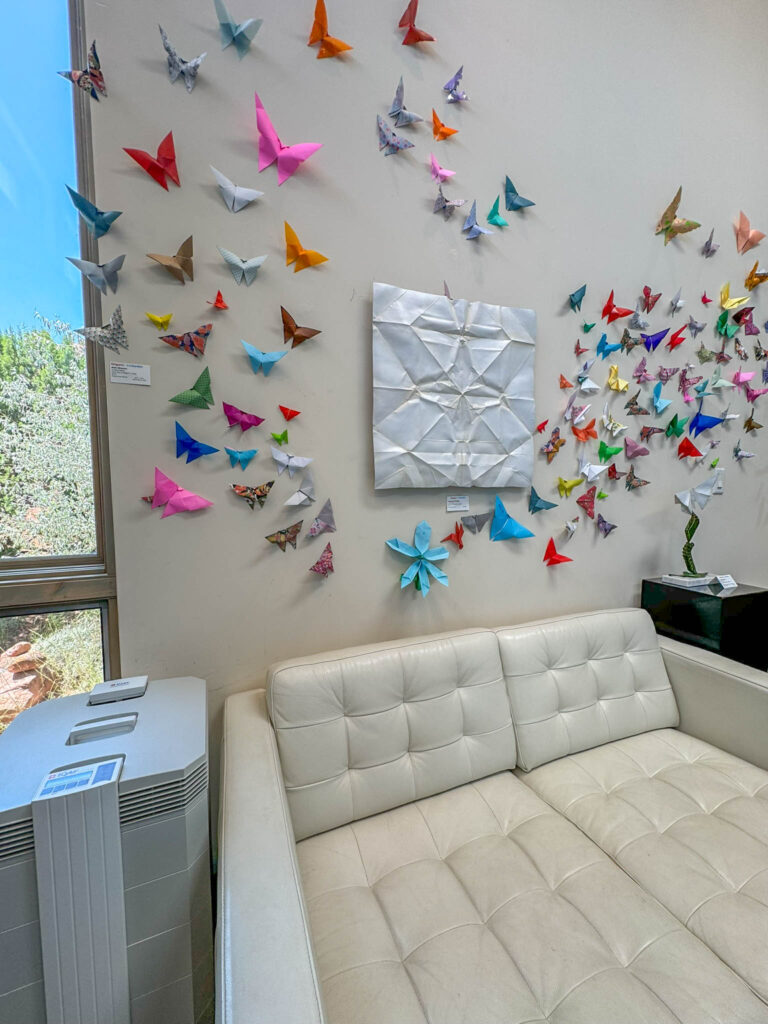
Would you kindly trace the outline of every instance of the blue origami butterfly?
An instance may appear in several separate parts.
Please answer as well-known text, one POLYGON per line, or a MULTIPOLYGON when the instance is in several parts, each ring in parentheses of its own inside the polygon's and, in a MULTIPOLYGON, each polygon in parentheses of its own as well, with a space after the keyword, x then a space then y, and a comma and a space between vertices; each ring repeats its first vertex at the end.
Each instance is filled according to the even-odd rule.
POLYGON ((534 206, 535 202, 521 196, 517 191, 509 176, 506 176, 505 185, 505 201, 507 210, 519 211, 524 208, 534 206))
POLYGON ((492 541, 498 541, 510 539, 521 539, 535 536, 533 533, 509 515, 500 498, 496 495, 494 514, 490 529, 490 536, 492 541))
POLYGON ((607 344, 607 336, 604 332, 596 347, 596 353, 604 360, 609 355, 615 351, 621 349, 621 342, 614 344, 607 344))
POLYGON ((258 373, 261 369, 265 377, 268 376, 275 364, 286 355, 288 350, 282 351, 264 352, 245 342, 241 341, 248 356, 254 373, 258 373))
POLYGON ((191 437, 178 421, 175 422, 176 438, 176 457, 179 458, 186 453, 186 462, 189 463, 205 455, 217 453, 219 449, 200 442, 191 437))
POLYGON ((657 415, 659 415, 671 404, 671 400, 661 398, 662 383, 660 380, 653 389, 653 404, 657 415))
POLYGON ((540 497, 532 485, 529 500, 529 511, 531 514, 557 507, 557 503, 550 502, 540 497))
POLYGON ((467 232, 466 239, 469 240, 477 238, 481 234, 489 235, 494 233, 493 232, 480 226, 477 222, 476 217, 476 202, 474 200, 469 214, 466 218, 462 230, 467 232))
POLYGON ((689 433, 693 433, 693 437, 697 437, 700 433, 724 422, 724 418, 714 417, 705 415, 701 412, 702 402, 700 399, 698 411, 692 418, 688 426, 689 433))
POLYGON ((587 290, 587 285, 584 284, 569 295, 569 300, 570 306, 573 311, 577 311, 581 310, 581 306, 587 290))
POLYGON ((225 451, 229 457, 230 461, 231 467, 240 466, 243 471, 248 465, 258 452, 258 449, 240 451, 225 447, 225 451))
POLYGON ((66 185, 73 204, 85 222, 92 235, 97 239, 106 234, 115 220, 121 215, 121 211, 102 211, 83 196, 66 185))

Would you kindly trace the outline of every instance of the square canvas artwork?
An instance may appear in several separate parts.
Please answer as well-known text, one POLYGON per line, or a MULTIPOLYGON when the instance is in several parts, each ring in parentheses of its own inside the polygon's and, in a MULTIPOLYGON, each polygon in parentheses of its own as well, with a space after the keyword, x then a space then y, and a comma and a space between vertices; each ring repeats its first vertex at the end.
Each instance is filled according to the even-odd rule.
POLYGON ((532 481, 535 421, 533 388, 536 318, 533 310, 486 304, 408 290, 382 283, 373 284, 373 437, 376 489, 414 487, 527 487, 532 481))

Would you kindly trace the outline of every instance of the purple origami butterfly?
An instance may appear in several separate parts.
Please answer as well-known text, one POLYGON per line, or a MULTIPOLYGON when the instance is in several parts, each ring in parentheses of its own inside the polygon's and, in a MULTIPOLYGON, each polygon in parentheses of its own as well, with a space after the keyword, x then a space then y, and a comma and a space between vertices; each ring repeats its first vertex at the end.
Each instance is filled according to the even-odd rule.
POLYGON ((669 327, 663 330, 654 334, 641 334, 641 337, 646 348, 649 352, 654 351, 663 340, 669 332, 669 327))
POLYGON ((607 537, 613 530, 617 528, 616 524, 609 524, 600 513, 598 513, 596 525, 602 536, 607 537))
POLYGON ((633 371, 633 378, 639 382, 643 382, 650 381, 654 379, 652 375, 647 373, 647 361, 644 355, 633 371))
POLYGON ((679 368, 666 368, 659 366, 657 375, 657 379, 666 384, 671 378, 679 372, 679 368))
POLYGON ((385 150, 385 155, 391 155, 408 148, 413 148, 413 143, 403 137, 398 135, 388 127, 381 116, 377 114, 377 123, 379 139, 379 150, 385 150))
POLYGON ((627 459, 631 459, 649 454, 649 450, 629 437, 625 437, 625 455, 627 459))
POLYGON ((451 79, 443 86, 443 90, 449 93, 447 100, 450 103, 456 103, 469 100, 467 94, 459 89, 459 84, 463 76, 463 64, 451 79))

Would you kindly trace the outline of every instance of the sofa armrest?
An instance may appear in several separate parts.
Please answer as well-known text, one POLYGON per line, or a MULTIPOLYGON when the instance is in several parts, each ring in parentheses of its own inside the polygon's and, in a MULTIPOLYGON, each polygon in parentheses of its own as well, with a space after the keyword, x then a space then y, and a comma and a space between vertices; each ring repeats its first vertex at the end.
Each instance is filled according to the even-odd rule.
POLYGON ((224 707, 221 796, 219 828, 218 911, 216 942, 216 1024, 321 1024, 324 1020, 296 857, 294 835, 288 811, 274 735, 266 710, 265 691, 257 690, 230 696, 224 707))
POLYGON ((768 770, 768 745, 765 738, 768 731, 768 674, 719 655, 660 635, 659 642, 664 662, 680 712, 680 730, 768 770))

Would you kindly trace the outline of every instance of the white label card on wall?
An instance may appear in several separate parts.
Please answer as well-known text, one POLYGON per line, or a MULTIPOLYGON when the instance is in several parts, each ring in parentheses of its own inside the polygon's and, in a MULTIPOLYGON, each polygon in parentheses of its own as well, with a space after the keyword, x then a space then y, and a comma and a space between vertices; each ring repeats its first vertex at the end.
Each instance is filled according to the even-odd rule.
POLYGON ((150 366, 145 364, 136 364, 116 362, 110 362, 110 381, 114 383, 150 386, 150 378, 150 366))
POLYGON ((716 578, 721 587, 725 589, 736 588, 738 584, 731 575, 726 574, 722 575, 717 575, 716 578))
POLYGON ((446 512, 468 512, 470 507, 468 495, 448 495, 446 498, 446 512))

